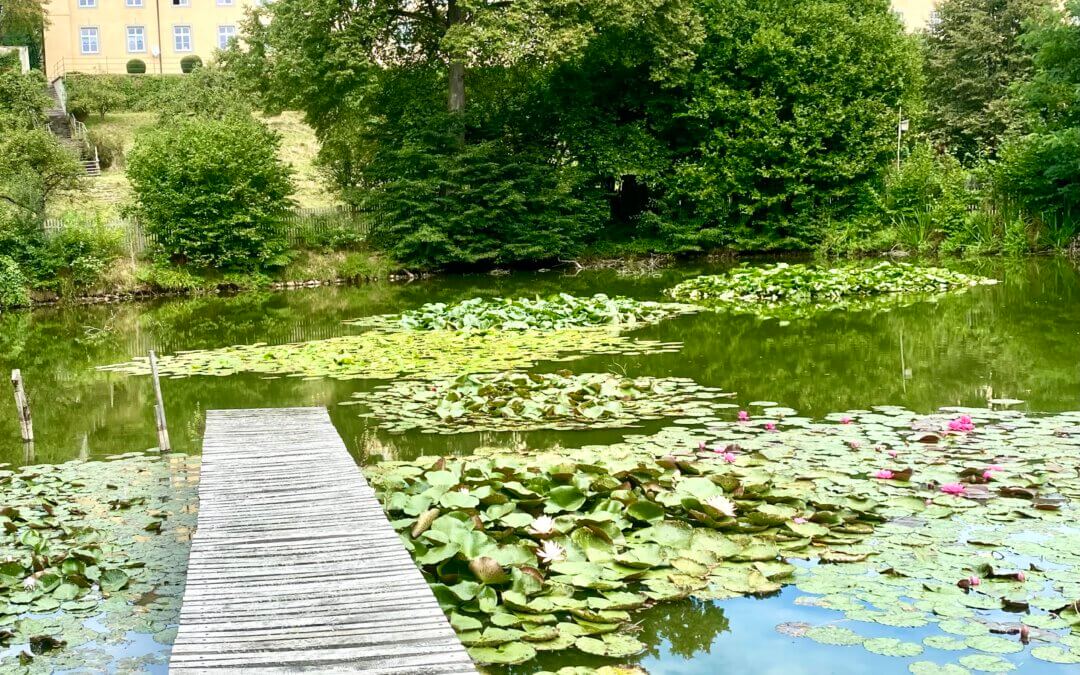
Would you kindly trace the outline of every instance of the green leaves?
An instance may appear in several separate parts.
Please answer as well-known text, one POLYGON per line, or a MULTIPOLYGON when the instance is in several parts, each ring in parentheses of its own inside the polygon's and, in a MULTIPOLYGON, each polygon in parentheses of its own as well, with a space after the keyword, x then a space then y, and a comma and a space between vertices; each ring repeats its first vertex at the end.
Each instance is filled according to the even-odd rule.
POLYGON ((667 290, 667 294, 678 300, 698 303, 710 308, 771 318, 797 318, 837 308, 854 309, 867 298, 897 296, 908 294, 935 294, 981 284, 994 284, 995 280, 967 275, 943 268, 923 267, 903 263, 881 262, 871 265, 860 265, 827 269, 798 264, 782 263, 758 267, 740 267, 724 275, 695 277, 667 290))

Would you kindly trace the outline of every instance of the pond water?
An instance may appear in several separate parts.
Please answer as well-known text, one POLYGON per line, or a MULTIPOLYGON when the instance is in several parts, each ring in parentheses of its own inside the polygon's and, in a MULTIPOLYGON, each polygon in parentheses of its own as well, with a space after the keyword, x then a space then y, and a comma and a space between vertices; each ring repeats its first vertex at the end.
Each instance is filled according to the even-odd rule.
MULTIPOLYGON (((618 372, 632 376, 683 377, 736 394, 732 402, 772 401, 810 417, 880 405, 898 405, 917 413, 931 413, 943 406, 987 407, 989 399, 1021 399, 1015 410, 1039 414, 1080 410, 1080 269, 1062 259, 1037 259, 1011 263, 978 261, 955 264, 958 270, 998 278, 1002 283, 886 310, 826 313, 788 323, 707 312, 673 318, 633 332, 635 339, 682 343, 681 349, 664 353, 594 355, 568 362, 539 362, 535 371, 618 372)), ((443 277, 396 285, 315 289, 117 305, 56 308, 0 315, 0 368, 21 368, 31 401, 37 440, 32 450, 21 444, 13 405, 0 415, 0 461, 13 467, 99 459, 156 446, 150 378, 95 370, 155 351, 162 354, 254 343, 284 344, 355 334, 362 330, 343 321, 405 310, 427 302, 450 302, 472 297, 603 293, 661 300, 661 290, 696 274, 721 272, 725 264, 703 264, 667 269, 648 276, 623 276, 614 271, 548 272, 443 277)), ((641 639, 650 649, 632 660, 653 673, 771 672, 816 673, 907 672, 909 663, 936 657, 897 658, 820 644, 778 633, 774 627, 785 622, 823 623, 837 619, 834 611, 793 603, 798 593, 790 587, 768 599, 739 598, 714 602, 691 600, 659 606, 643 613, 641 639)), ((162 383, 174 452, 198 454, 206 409, 324 405, 357 461, 364 463, 430 454, 467 454, 479 445, 512 444, 531 447, 599 445, 661 430, 668 422, 651 420, 634 429, 426 435, 415 431, 392 435, 344 402, 387 381, 235 375, 166 379, 162 383)), ((569 651, 510 669, 514 673, 569 665, 605 665, 614 661, 569 651)), ((1071 666, 1035 661, 1022 652, 1005 657, 1026 672, 1064 673, 1071 666)), ((928 630, 871 626, 866 634, 919 641, 928 630)), ((941 651, 941 663, 954 656, 941 651)))

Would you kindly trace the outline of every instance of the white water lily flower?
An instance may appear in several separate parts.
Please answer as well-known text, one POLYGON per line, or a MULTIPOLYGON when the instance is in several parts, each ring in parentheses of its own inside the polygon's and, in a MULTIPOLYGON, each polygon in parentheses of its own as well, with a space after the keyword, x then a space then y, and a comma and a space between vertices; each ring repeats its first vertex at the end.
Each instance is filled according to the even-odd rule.
POLYGON ((22 583, 23 589, 30 590, 36 587, 38 580, 34 574, 23 579, 22 583))
POLYGON ((735 517, 736 513, 736 506, 732 501, 721 495, 716 495, 707 499, 704 503, 710 507, 729 517, 735 517))
POLYGON ((547 563, 557 562, 565 558, 566 551, 562 546, 553 541, 548 540, 544 542, 537 554, 541 561, 547 563))
POLYGON ((542 535, 549 534, 553 532, 555 528, 555 520, 549 516, 542 516, 535 519, 530 525, 529 529, 533 534, 542 535))

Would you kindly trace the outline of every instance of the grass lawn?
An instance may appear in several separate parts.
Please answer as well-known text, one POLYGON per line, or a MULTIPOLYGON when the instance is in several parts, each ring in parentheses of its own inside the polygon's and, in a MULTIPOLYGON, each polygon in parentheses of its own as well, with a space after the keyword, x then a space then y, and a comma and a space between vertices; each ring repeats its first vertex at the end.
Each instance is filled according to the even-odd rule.
MULTIPOLYGON (((319 171, 314 162, 320 147, 312 129, 304 123, 300 114, 295 112, 286 112, 278 116, 262 118, 265 123, 282 137, 280 153, 281 159, 293 167, 293 178, 296 191, 293 197, 298 207, 332 206, 339 203, 334 194, 326 188, 319 171)), ((108 219, 117 217, 122 206, 130 200, 131 192, 121 161, 103 172, 100 177, 87 179, 83 190, 58 195, 50 206, 50 216, 58 217, 68 214, 77 214, 80 218, 97 217, 108 219)), ((93 114, 86 122, 88 129, 94 132, 117 137, 121 140, 123 152, 130 150, 138 131, 157 122, 157 112, 111 113, 102 118, 93 114)))

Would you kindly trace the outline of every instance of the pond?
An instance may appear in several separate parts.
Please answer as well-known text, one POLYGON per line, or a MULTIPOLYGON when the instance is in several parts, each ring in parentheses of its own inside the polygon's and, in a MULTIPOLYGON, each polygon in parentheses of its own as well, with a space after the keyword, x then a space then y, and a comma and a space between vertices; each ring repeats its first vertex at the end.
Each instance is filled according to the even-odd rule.
MULTIPOLYGON (((809 420, 879 406, 897 406, 922 416, 946 406, 986 409, 992 400, 1020 399, 1011 409, 1036 416, 1080 410, 1080 270, 1062 259, 1037 259, 1011 263, 978 261, 955 264, 959 270, 1002 281, 925 301, 858 311, 835 311, 784 321, 708 312, 681 315, 632 331, 633 338, 656 348, 604 350, 572 360, 574 344, 522 368, 538 372, 618 373, 633 377, 686 378, 733 395, 729 403, 753 410, 752 402, 773 402, 809 420)), ((31 450, 20 444, 14 406, 0 416, 0 461, 11 469, 81 460, 88 467, 115 455, 146 450, 156 445, 149 377, 95 369, 143 356, 152 348, 161 354, 263 343, 274 345, 357 335, 368 329, 344 321, 407 310, 429 302, 452 302, 478 296, 532 296, 563 292, 581 296, 603 293, 662 301, 662 290, 695 275, 720 272, 728 265, 705 263, 662 270, 652 275, 622 275, 613 270, 440 277, 407 284, 313 289, 223 297, 162 300, 149 303, 54 308, 0 315, 0 368, 21 368, 30 395, 37 441, 31 450)), ((833 608, 797 601, 803 592, 789 585, 766 598, 692 599, 658 605, 638 615, 645 652, 627 659, 610 659, 572 651, 551 653, 507 671, 525 673, 571 665, 639 664, 651 673, 705 673, 738 669, 759 672, 811 673, 904 672, 915 661, 951 662, 968 653, 931 649, 917 657, 886 656, 862 649, 824 644, 776 630, 780 624, 827 624, 845 619, 833 608)), ((395 433, 380 426, 385 420, 360 414, 358 399, 378 400, 388 380, 271 376, 263 372, 166 379, 162 383, 174 452, 198 455, 206 409, 319 405, 329 407, 332 419, 357 461, 366 464, 436 454, 470 455, 476 447, 496 445, 533 448, 601 446, 666 432, 673 419, 644 420, 634 428, 484 432, 433 435, 414 428, 395 433)), ((870 623, 860 631, 866 638, 893 637, 916 643, 934 634, 933 626, 897 627, 870 623)), ((1064 673, 1071 666, 1035 659, 1025 650, 1001 657, 1026 672, 1064 673)), ((127 636, 135 652, 113 649, 111 669, 161 669, 152 659, 123 667, 116 664, 148 650, 143 641, 127 636)), ((1072 472, 1080 457, 1062 459, 1072 472)), ((1003 665, 968 661, 992 670, 1003 665)))

